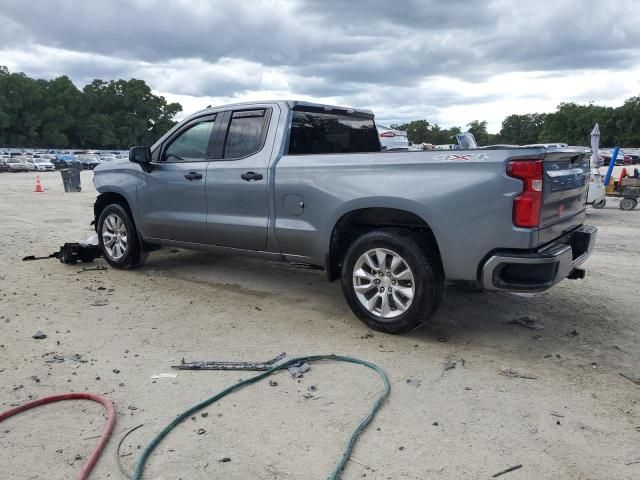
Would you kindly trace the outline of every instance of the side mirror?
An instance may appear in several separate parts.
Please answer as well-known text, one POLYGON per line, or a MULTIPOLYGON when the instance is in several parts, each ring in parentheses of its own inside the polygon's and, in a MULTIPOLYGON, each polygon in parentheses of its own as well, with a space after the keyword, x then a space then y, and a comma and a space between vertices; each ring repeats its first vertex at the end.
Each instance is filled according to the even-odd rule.
POLYGON ((129 161, 132 162, 144 165, 151 163, 151 152, 149 147, 141 146, 137 146, 131 148, 129 152, 129 161))

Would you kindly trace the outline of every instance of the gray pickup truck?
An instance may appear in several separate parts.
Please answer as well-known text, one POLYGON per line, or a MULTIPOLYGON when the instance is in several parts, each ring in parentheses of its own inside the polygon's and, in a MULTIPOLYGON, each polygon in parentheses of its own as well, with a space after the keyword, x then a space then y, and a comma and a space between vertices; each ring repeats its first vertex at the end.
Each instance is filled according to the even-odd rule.
POLYGON ((295 101, 233 104, 204 110, 181 121, 151 147, 133 147, 129 160, 113 161, 96 167, 94 182, 99 193, 94 208, 96 230, 105 260, 116 269, 140 266, 149 252, 163 246, 197 249, 218 249, 305 264, 325 269, 329 280, 341 279, 344 295, 352 311, 372 328, 393 333, 408 332, 433 316, 443 297, 446 284, 467 284, 479 289, 528 292, 543 291, 565 278, 582 278, 585 272, 579 267, 592 252, 597 229, 584 225, 590 150, 584 149, 506 148, 439 151, 382 152, 372 112, 295 101))

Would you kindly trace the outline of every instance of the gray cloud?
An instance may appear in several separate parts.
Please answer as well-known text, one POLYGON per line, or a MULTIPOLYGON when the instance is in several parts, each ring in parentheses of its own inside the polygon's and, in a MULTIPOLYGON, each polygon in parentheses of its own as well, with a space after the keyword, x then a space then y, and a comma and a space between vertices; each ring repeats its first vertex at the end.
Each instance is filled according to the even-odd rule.
POLYGON ((310 57, 325 54, 354 52, 366 47, 365 41, 354 37, 345 43, 343 36, 329 28, 321 29, 317 25, 307 26, 305 19, 296 19, 282 2, 253 2, 196 2, 181 0, 170 2, 153 2, 144 0, 20 2, 4 0, 0 4, 0 11, 5 20, 14 22, 22 27, 19 34, 4 37, 7 46, 20 45, 27 40, 35 43, 67 49, 145 61, 164 61, 177 58, 198 58, 213 62, 223 57, 234 57, 280 65, 310 61, 310 57))
POLYGON ((400 3, 387 0, 290 0, 213 2, 189 0, 162 1, 144 0, 53 0, 45 2, 0 0, 0 65, 6 57, 28 74, 46 77, 67 74, 80 85, 94 78, 142 77, 158 90, 184 95, 231 98, 255 91, 283 92, 310 97, 332 97, 374 106, 377 101, 402 113, 407 102, 422 102, 423 110, 492 101, 493 95, 461 94, 459 90, 431 86, 435 79, 446 78, 479 84, 496 75, 511 72, 542 72, 549 75, 565 75, 578 70, 616 70, 640 63, 640 31, 636 0, 581 0, 494 0, 482 3, 465 0, 408 0, 400 3))

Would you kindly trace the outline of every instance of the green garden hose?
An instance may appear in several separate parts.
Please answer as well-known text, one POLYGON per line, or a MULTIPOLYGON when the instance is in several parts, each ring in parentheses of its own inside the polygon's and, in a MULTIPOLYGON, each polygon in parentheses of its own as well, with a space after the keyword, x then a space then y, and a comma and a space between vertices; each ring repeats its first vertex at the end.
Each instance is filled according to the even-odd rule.
POLYGON ((271 369, 246 380, 241 381, 205 400, 191 407, 175 418, 145 447, 137 464, 133 478, 137 480, 141 479, 146 462, 153 451, 172 429, 198 411, 210 405, 235 391, 259 381, 283 369, 306 362, 310 363, 322 360, 329 360, 352 363, 365 366, 377 372, 384 384, 384 390, 376 400, 367 414, 359 423, 348 440, 339 461, 329 476, 327 480, 338 480, 354 446, 359 436, 371 421, 390 391, 390 386, 388 378, 384 371, 376 365, 367 361, 348 356, 331 355, 317 355, 305 356, 291 359, 276 366, 271 369))

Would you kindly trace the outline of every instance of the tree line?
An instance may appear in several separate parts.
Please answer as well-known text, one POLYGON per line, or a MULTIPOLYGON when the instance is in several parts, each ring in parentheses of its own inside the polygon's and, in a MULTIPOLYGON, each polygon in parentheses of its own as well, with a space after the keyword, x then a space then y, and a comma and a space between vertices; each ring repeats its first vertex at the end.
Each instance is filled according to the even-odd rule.
MULTIPOLYGON (((79 90, 68 77, 62 76, 51 80, 33 79, 22 73, 10 73, 6 67, 0 66, 0 146, 44 148, 73 148, 126 149, 133 145, 150 145, 175 124, 174 116, 182 110, 180 103, 168 103, 164 97, 155 95, 143 80, 95 80, 79 90)), ((589 135, 595 122, 600 124, 602 146, 640 147, 640 97, 631 97, 618 107, 605 107, 592 104, 561 103, 553 113, 512 114, 505 118, 498 134, 487 133, 487 121, 475 120, 466 125, 466 129, 474 134, 479 145, 502 144, 517 144, 563 142, 572 145, 589 145, 589 135)), ((449 144, 455 142, 453 137, 463 129, 459 127, 444 128, 425 119, 421 119, 402 124, 396 124, 391 127, 407 131, 409 140, 415 143, 449 144)))
POLYGON ((135 79, 109 81, 95 80, 79 90, 68 77, 62 76, 51 80, 33 79, 22 73, 10 73, 6 67, 0 66, 0 146, 42 148, 74 148, 125 149, 135 145, 150 145, 175 123, 174 116, 183 109, 179 103, 168 103, 164 97, 152 94, 150 87, 143 81, 135 79))
MULTIPOLYGON (((504 144, 524 145, 538 143, 566 143, 570 145, 589 145, 591 132, 595 123, 599 123, 601 133, 600 144, 606 147, 640 147, 640 96, 628 98, 621 107, 605 107, 592 104, 560 103, 555 112, 549 113, 513 114, 505 118, 498 134, 487 133, 487 121, 474 120, 467 125, 467 130, 473 133, 479 145, 504 144)), ((450 144, 455 142, 452 137, 462 130, 458 127, 444 129, 423 119, 402 124, 392 125, 392 128, 407 131, 409 140, 415 143, 450 144)))

